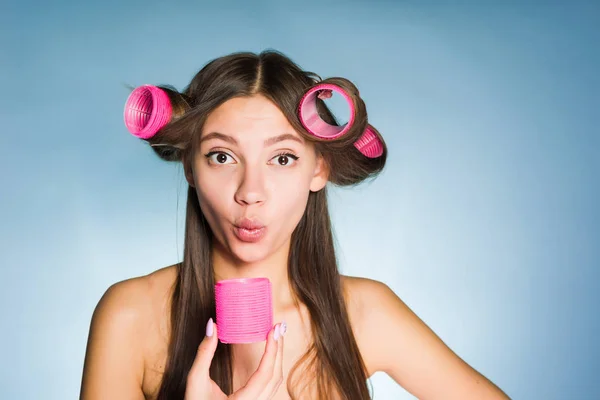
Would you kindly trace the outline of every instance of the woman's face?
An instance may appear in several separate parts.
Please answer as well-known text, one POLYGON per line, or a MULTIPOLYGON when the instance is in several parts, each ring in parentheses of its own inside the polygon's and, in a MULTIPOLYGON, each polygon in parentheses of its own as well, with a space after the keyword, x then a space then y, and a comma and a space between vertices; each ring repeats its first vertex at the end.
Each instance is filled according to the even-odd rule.
POLYGON ((184 161, 188 183, 195 187, 201 208, 219 244, 235 258, 240 261, 249 263, 262 260, 288 244, 292 233, 305 211, 309 192, 321 190, 327 182, 327 174, 322 158, 316 156, 314 146, 296 132, 276 105, 262 95, 230 99, 217 108, 208 116, 201 133, 200 144, 189 163, 184 161))

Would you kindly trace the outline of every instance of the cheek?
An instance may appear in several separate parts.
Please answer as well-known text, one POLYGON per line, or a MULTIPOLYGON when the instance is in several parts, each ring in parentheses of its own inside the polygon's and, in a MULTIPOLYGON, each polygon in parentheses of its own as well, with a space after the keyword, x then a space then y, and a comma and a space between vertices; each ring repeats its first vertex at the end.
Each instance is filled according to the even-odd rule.
POLYGON ((276 218, 280 219, 280 225, 287 233, 291 233, 299 221, 304 213, 308 199, 309 193, 309 182, 305 182, 297 180, 290 180, 278 186, 274 199, 277 206, 276 218))
POLYGON ((196 191, 201 209, 213 232, 218 235, 221 230, 221 219, 223 215, 228 215, 227 207, 231 200, 227 200, 233 195, 227 193, 227 187, 220 185, 213 187, 206 181, 202 181, 205 183, 201 186, 196 186, 196 191))
POLYGON ((199 166, 196 170, 196 191, 201 205, 211 209, 212 210, 220 210, 228 204, 227 199, 233 196, 231 184, 234 179, 233 176, 221 173, 220 174, 210 170, 208 166, 199 166))
POLYGON ((305 211, 308 198, 308 192, 304 193, 305 192, 299 193, 297 192, 289 196, 277 217, 280 219, 278 233, 273 240, 275 240, 276 244, 285 242, 293 233, 303 216, 305 211))
POLYGON ((293 207, 290 211, 290 217, 289 219, 293 221, 294 228, 298 224, 306 209, 308 198, 309 193, 308 190, 294 196, 294 202, 293 207))

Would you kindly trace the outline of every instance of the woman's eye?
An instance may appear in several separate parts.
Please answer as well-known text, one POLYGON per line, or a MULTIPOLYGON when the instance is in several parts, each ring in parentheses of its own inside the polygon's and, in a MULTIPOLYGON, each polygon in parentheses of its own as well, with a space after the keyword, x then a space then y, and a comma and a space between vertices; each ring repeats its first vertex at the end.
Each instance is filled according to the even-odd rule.
POLYGON ((209 152, 209 153, 205 155, 213 164, 228 164, 227 161, 229 159, 233 161, 232 157, 226 153, 222 152, 209 152))
MULTIPOLYGON (((209 159, 210 163, 220 165, 232 164, 236 161, 228 154, 224 152, 220 151, 212 151, 204 156, 209 159)), ((281 153, 276 156, 272 159, 276 165, 283 166, 293 165, 293 163, 300 158, 291 153, 281 153)))
POLYGON ((298 157, 293 154, 289 153, 282 153, 273 158, 274 159, 276 164, 282 166, 293 165, 293 164, 297 159, 298 161, 298 157))

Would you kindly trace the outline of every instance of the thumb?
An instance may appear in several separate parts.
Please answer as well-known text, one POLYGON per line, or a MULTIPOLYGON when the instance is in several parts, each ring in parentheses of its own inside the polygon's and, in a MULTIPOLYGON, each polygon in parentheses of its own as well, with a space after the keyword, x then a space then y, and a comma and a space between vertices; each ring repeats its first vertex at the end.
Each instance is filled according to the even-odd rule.
POLYGON ((199 378, 209 376, 209 372, 211 363, 218 344, 217 326, 213 321, 211 317, 206 326, 206 334, 198 348, 196 356, 188 377, 188 381, 190 379, 193 381, 199 378))

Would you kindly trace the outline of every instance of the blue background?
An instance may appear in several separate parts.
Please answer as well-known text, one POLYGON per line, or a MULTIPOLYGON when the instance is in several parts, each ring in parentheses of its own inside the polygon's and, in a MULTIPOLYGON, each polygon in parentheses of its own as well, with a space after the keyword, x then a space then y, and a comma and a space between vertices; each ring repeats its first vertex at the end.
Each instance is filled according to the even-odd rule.
MULTIPOLYGON (((383 133, 389 146, 389 164, 379 179, 354 189, 332 189, 331 204, 342 273, 384 280, 456 353, 516 399, 600 399, 597 374, 600 369, 599 322, 600 204, 600 136, 599 132, 600 8, 592 3, 524 2, 515 3, 351 1, 293 2, 262 1, 184 2, 149 1, 57 2, 11 1, 0 4, 0 150, 0 268, 0 356, 0 399, 65 399, 78 397, 90 317, 101 294, 114 282, 146 273, 181 260, 186 187, 180 166, 161 162, 144 143, 127 133, 121 116, 129 85, 169 83, 181 90, 207 61, 234 51, 276 48, 321 77, 342 76, 354 81, 366 102, 371 123, 383 133)), ((372 378, 376 400, 414 398, 380 372, 372 378)))

